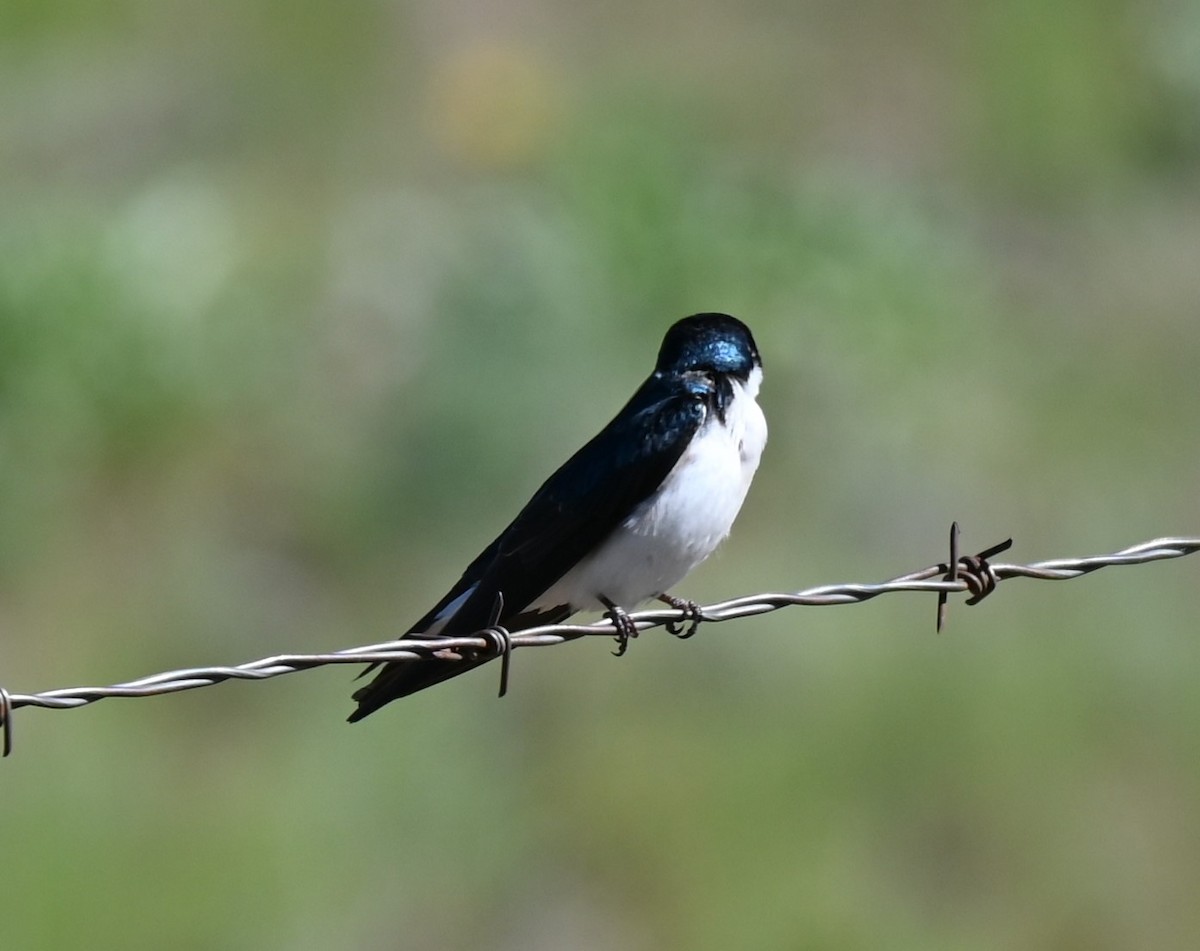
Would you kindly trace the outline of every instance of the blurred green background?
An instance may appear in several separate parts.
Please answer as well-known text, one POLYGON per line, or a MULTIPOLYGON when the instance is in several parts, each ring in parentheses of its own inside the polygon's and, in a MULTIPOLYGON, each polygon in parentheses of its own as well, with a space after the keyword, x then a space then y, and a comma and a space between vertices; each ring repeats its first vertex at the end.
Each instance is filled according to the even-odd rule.
MULTIPOLYGON (((555 466, 610 417, 649 370, 664 327, 691 311, 728 310, 752 325, 764 356, 771 443, 731 542, 677 591, 701 599, 887 577, 940 560, 953 517, 972 551, 1013 534, 1013 561, 1104 552, 1162 534, 1196 534, 1200 513, 1197 389, 1200 349, 1200 6, 1180 0, 686 4, 333 3, 7 0, 0 26, 0 684, 23 692, 384 640, 422 614, 555 466)), ((18 712, 16 755, 0 767, 5 949, 858 949, 1193 949, 1200 933, 1200 717, 1197 564, 1184 561, 1104 572, 1066 586, 1015 582, 976 610, 952 605, 948 632, 933 634, 933 598, 911 596, 712 626, 688 642, 647 635, 618 663, 603 640, 519 654, 504 702, 489 669, 397 704, 352 729, 349 668, 67 712, 18 712)))

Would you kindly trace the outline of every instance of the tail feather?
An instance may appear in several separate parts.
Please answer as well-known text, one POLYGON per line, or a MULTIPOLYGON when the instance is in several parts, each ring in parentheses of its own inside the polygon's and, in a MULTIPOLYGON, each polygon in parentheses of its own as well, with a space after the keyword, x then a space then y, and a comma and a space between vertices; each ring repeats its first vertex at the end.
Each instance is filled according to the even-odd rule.
MULTIPOLYGON (((419 661, 386 663, 371 681, 353 693, 351 698, 358 703, 358 708, 349 715, 348 722, 357 722, 389 703, 458 676, 496 659, 495 655, 476 655, 459 659, 441 659, 435 655, 419 661)), ((502 621, 507 630, 514 632, 539 625, 559 623, 575 612, 566 605, 539 612, 527 612, 502 621)), ((360 676, 373 670, 373 665, 365 669, 360 676)))
POLYGON ((348 722, 357 722, 392 701, 412 694, 452 678, 484 664, 495 658, 486 657, 474 660, 448 660, 430 659, 417 662, 387 664, 371 682, 355 691, 351 697, 358 703, 358 707, 348 718, 348 722))

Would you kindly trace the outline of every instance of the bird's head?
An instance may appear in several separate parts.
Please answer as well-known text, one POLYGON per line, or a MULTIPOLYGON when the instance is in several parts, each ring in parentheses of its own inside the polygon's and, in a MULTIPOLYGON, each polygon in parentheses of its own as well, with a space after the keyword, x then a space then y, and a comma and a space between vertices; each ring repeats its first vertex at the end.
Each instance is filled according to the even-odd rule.
POLYGON ((762 361, 750 330, 738 319, 722 313, 702 313, 683 318, 670 327, 666 333, 659 352, 655 369, 656 373, 668 375, 680 375, 688 373, 702 373, 732 377, 746 384, 761 377, 762 361))

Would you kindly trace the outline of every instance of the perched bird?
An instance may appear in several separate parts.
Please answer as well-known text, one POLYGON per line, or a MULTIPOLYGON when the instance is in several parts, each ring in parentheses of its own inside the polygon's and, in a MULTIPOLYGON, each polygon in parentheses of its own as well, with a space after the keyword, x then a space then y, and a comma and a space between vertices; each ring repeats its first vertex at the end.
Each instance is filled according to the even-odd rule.
MULTIPOLYGON (((749 329, 733 316, 705 312, 679 320, 665 334, 653 372, 611 422, 549 477, 507 528, 468 566, 460 580, 406 635, 417 638, 464 637, 496 624, 510 631, 559 622, 581 610, 606 611, 615 624, 622 644, 635 632, 624 610, 653 597, 678 608, 690 604, 667 593, 724 540, 743 502, 765 446, 768 427, 756 399, 762 377, 761 359, 749 329)), ((394 700, 458 675, 495 657, 491 654, 456 659, 436 657, 416 663, 386 663, 370 683, 353 693, 358 706, 348 719, 354 723, 394 700)))

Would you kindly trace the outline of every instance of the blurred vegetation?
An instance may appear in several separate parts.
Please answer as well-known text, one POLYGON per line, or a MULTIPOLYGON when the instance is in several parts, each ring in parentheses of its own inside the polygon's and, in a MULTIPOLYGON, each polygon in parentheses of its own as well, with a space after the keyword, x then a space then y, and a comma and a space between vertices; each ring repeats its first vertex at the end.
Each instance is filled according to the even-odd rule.
MULTIPOLYGON (((663 328, 686 312, 727 309, 751 323, 765 357, 771 445, 733 539, 684 586, 694 598, 882 578, 938 559, 952 517, 977 549, 1012 533, 1016 559, 1095 553, 1161 534, 1195 534, 1200 508, 1195 392, 1200 355, 1200 16, 1194 3, 1105 0, 755 5, 329 4, 9 1, 0 14, 0 684, 19 692, 380 640, 421 614, 557 463, 609 418, 649 369, 663 328)), ((504 703, 487 673, 469 676, 347 728, 349 677, 344 669, 68 713, 19 713, 17 755, 0 769, 8 875, 0 900, 5 948, 779 948, 1194 948, 1200 933, 1200 658, 1196 566, 1184 562, 1107 573, 1065 586, 1013 584, 975 612, 953 607, 948 633, 932 636, 933 601, 895 598, 835 611, 799 610, 707 630, 687 644, 648 636, 619 663, 597 642, 520 655, 504 703)))

